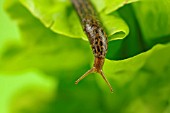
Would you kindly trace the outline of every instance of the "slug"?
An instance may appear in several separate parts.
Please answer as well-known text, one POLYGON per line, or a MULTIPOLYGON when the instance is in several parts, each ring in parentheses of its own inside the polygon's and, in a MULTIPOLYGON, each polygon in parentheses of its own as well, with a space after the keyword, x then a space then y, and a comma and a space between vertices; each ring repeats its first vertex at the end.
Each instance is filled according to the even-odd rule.
POLYGON ((72 3, 80 19, 82 26, 83 29, 87 36, 91 46, 95 59, 94 58, 94 63, 93 67, 89 70, 76 81, 75 84, 77 84, 84 78, 91 73, 95 73, 95 72, 100 74, 103 78, 109 87, 112 93, 113 91, 113 90, 102 69, 104 64, 105 58, 107 51, 108 45, 107 36, 103 28, 96 11, 92 4, 89 0, 71 0, 72 3))

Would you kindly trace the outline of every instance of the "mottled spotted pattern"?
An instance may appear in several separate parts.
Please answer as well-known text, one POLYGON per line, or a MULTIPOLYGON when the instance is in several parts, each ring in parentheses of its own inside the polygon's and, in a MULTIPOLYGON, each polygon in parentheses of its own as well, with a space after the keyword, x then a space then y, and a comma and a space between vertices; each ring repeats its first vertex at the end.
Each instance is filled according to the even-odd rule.
POLYGON ((107 38, 105 32, 104 33, 103 28, 100 27, 98 23, 99 22, 97 22, 93 20, 87 20, 89 19, 88 17, 84 27, 84 30, 86 33, 90 42, 93 52, 94 56, 97 57, 101 58, 105 58, 105 57, 107 50, 107 38))
POLYGON ((92 5, 89 1, 90 0, 72 0, 73 3, 81 20, 81 21, 83 28, 83 29, 87 35, 93 51, 94 56, 98 58, 102 58, 104 59, 107 52, 107 38, 106 34, 103 29, 100 22, 95 10, 92 5))
MULTIPOLYGON (((94 57, 95 55, 94 63, 93 67, 80 77, 75 83, 77 84, 85 77, 91 73, 96 72, 100 74, 106 82, 107 84, 110 88, 111 92, 113 92, 113 90, 109 82, 105 76, 102 69, 104 64, 105 57, 107 52, 107 38, 106 34, 101 26, 101 24, 95 10, 90 2, 90 0, 71 0, 80 18, 83 28, 83 29, 87 35, 93 51, 94 57)), ((97 3, 97 0, 96 1, 97 3)))

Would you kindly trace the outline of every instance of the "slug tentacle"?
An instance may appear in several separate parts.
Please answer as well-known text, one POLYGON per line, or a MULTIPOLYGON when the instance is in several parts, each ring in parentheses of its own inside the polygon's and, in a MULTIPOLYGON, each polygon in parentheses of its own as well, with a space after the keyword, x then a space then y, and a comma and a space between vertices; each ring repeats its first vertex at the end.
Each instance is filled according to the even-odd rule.
POLYGON ((93 68, 92 68, 89 70, 74 83, 78 84, 79 80, 80 81, 85 77, 91 73, 92 73, 96 72, 100 74, 106 82, 108 86, 109 86, 111 91, 113 91, 111 86, 107 79, 106 78, 102 70, 103 64, 104 66, 104 61, 107 51, 108 44, 107 37, 107 36, 102 26, 98 17, 95 9, 89 0, 71 0, 72 3, 76 10, 77 14, 78 14, 81 21, 81 22, 83 29, 87 36, 89 41, 95 58, 93 68))
POLYGON ((113 92, 113 90, 109 82, 105 76, 104 72, 103 74, 102 66, 100 64, 104 63, 103 60, 105 59, 95 58, 94 66, 83 75, 74 83, 77 84, 88 75, 92 73, 99 73, 103 78, 109 87, 111 92, 113 92))
POLYGON ((77 84, 84 78, 91 73, 97 72, 96 71, 95 67, 94 67, 89 70, 76 81, 75 84, 77 84))

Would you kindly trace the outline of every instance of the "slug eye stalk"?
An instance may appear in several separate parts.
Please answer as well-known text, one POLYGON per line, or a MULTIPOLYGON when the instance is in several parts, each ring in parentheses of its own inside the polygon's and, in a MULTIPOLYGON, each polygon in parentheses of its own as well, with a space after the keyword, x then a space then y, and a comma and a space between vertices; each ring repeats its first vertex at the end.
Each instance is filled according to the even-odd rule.
POLYGON ((111 86, 109 82, 105 76, 105 75, 102 69, 104 63, 104 59, 100 58, 95 58, 93 67, 89 70, 76 81, 75 84, 77 84, 88 75, 92 73, 99 73, 103 78, 109 87, 111 92, 113 92, 112 86, 111 86))
POLYGON ((76 81, 75 84, 77 84, 88 75, 92 73, 95 73, 96 72, 100 74, 103 78, 109 87, 111 92, 113 92, 112 86, 111 86, 109 82, 105 76, 105 75, 102 70, 96 71, 98 70, 94 67, 93 67, 89 70, 76 81))
POLYGON ((84 78, 91 73, 95 73, 95 72, 100 74, 103 78, 109 87, 112 93, 113 91, 113 90, 110 84, 106 78, 102 70, 102 69, 104 62, 105 57, 107 52, 108 43, 107 40, 107 36, 102 26, 98 17, 95 9, 91 3, 90 0, 71 0, 72 3, 76 11, 79 16, 82 26, 82 27, 86 34, 90 43, 95 58, 93 67, 89 70, 76 81, 75 84, 77 84, 84 78))

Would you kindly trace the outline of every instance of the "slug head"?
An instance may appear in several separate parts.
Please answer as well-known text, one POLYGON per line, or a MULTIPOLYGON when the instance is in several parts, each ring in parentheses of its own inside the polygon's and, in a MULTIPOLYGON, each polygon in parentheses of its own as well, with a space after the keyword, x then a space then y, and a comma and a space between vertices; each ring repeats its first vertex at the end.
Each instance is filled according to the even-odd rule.
POLYGON ((113 92, 112 86, 111 86, 109 82, 105 76, 105 74, 103 72, 102 68, 104 63, 104 59, 102 58, 95 58, 93 67, 89 70, 76 81, 75 84, 77 84, 88 75, 92 73, 99 73, 103 78, 109 87, 111 92, 113 92))

